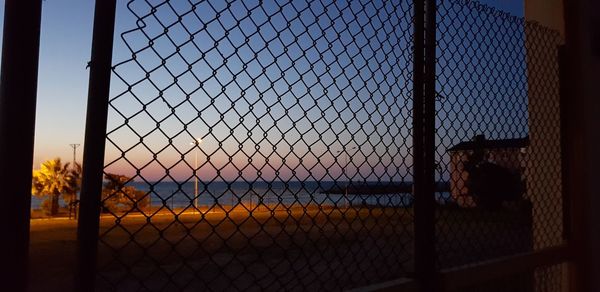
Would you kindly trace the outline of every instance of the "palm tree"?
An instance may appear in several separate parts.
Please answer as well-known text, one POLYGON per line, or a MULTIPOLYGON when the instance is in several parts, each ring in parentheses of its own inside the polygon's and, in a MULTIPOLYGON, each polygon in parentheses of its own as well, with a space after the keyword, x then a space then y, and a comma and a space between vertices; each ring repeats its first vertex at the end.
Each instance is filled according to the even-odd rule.
MULTIPOLYGON (((48 196, 50 206, 48 214, 52 217, 58 213, 59 203, 59 198, 63 193, 66 196, 73 196, 79 187, 79 181, 77 173, 77 167, 74 171, 69 169, 69 163, 62 165, 60 158, 56 158, 42 163, 40 169, 33 171, 32 194, 36 196, 48 196)), ((64 197, 65 201, 72 198, 64 197)))
MULTIPOLYGON (((70 178, 71 176, 70 182, 71 184, 69 193, 64 193, 63 196, 63 201, 68 204, 70 204, 77 200, 77 194, 80 190, 81 189, 82 169, 81 165, 79 163, 75 163, 73 167, 71 167, 70 172, 70 178)), ((67 163, 65 167, 67 167, 69 164, 67 163)))

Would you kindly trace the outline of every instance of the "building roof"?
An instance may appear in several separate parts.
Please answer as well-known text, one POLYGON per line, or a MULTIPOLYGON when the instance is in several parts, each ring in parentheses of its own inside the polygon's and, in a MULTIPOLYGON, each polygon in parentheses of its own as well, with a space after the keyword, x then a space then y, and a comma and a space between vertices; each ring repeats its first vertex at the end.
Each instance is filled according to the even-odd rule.
POLYGON ((524 148, 529 146, 529 140, 528 136, 523 138, 504 139, 498 140, 486 140, 485 138, 481 139, 474 139, 474 141, 464 141, 451 147, 447 149, 448 152, 455 151, 459 151, 479 149, 481 148, 486 149, 491 149, 514 148, 524 148))

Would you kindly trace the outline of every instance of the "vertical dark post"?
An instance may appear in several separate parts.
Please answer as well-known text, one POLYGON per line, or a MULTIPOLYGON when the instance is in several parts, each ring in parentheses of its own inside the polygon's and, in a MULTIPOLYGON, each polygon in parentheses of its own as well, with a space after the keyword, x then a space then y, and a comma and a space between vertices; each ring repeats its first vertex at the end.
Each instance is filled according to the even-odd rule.
POLYGON ((424 92, 424 128, 423 132, 424 164, 424 203, 426 207, 423 217, 425 231, 427 256, 424 269, 428 280, 423 279, 422 283, 426 282, 424 291, 439 291, 436 273, 436 262, 437 256, 435 241, 436 236, 435 225, 435 214, 436 210, 435 191, 435 137, 436 129, 435 125, 436 115, 435 103, 436 95, 436 49, 437 45, 436 32, 436 10, 437 0, 426 0, 425 13, 425 78, 424 83, 425 87, 424 92))
POLYGON ((416 278, 419 283, 420 291, 432 292, 436 290, 435 215, 435 179, 434 175, 435 133, 435 64, 436 37, 435 24, 435 0, 415 1, 414 14, 414 60, 413 93, 414 111, 413 115, 414 171, 414 185, 415 247, 415 268, 416 278))
POLYGON ((96 273, 97 248, 99 227, 102 182, 104 162, 105 138, 108 108, 115 18, 116 0, 96 0, 95 7, 94 23, 91 56, 85 139, 82 178, 82 185, 77 235, 78 243, 78 264, 75 287, 75 291, 93 291, 96 273))
POLYGON ((436 206, 435 195, 435 159, 436 147, 435 140, 436 128, 435 124, 436 116, 436 49, 437 42, 436 37, 436 0, 426 0, 425 23, 425 85, 424 96, 425 94, 424 109, 424 177, 426 189, 425 195, 428 209, 427 216, 428 235, 430 240, 429 247, 432 252, 428 262, 431 272, 435 271, 435 263, 436 259, 435 250, 435 210, 436 206))
POLYGON ((566 58, 566 46, 563 45, 558 48, 559 80, 559 90, 560 98, 559 102, 560 106, 560 123, 561 131, 560 135, 561 143, 561 187, 563 207, 562 211, 563 221, 563 240, 570 240, 571 228, 571 209, 569 190, 571 189, 569 176, 570 174, 569 170, 570 166, 568 157, 572 150, 569 147, 569 141, 572 141, 570 128, 571 128, 570 122, 572 115, 570 110, 569 99, 567 96, 571 89, 568 88, 568 73, 566 58))
POLYGON ((587 48, 590 44, 591 31, 598 28, 592 26, 592 21, 586 21, 586 14, 590 16, 600 9, 598 1, 574 0, 564 2, 565 38, 564 61, 567 66, 561 69, 568 79, 563 79, 560 83, 567 81, 567 88, 561 88, 561 98, 570 105, 561 109, 561 122, 568 119, 568 123, 561 125, 563 131, 560 135, 568 135, 562 140, 569 145, 561 150, 561 156, 567 156, 568 164, 561 167, 570 175, 564 178, 569 180, 568 184, 563 185, 570 197, 570 229, 569 248, 571 252, 572 263, 569 267, 569 291, 599 291, 597 251, 599 239, 597 235, 598 226, 597 205, 597 165, 600 158, 597 150, 598 140, 591 133, 597 132, 598 116, 594 114, 593 108, 599 106, 597 96, 597 72, 598 65, 593 64, 593 53, 587 48))
POLYGON ((1 274, 1 281, 5 287, 12 287, 11 291, 25 291, 27 287, 30 207, 35 125, 35 120, 39 51, 41 16, 41 0, 28 1, 16 0, 5 0, 5 7, 0 88, 0 182, 3 207, 0 212, 3 236, 2 260, 5 265, 9 265, 1 274))

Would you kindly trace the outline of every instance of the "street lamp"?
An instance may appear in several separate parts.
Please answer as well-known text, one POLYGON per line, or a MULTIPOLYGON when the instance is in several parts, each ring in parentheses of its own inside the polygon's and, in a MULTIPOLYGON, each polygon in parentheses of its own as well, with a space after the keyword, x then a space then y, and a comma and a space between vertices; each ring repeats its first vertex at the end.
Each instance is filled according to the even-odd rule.
MULTIPOLYGON (((346 174, 346 166, 347 168, 349 161, 348 163, 349 156, 348 151, 345 146, 343 149, 344 150, 339 150, 335 152, 339 155, 338 156, 342 153, 345 153, 345 162, 343 167, 342 168, 342 176, 346 176, 348 179, 348 181, 345 186, 344 198, 346 202, 347 205, 348 203, 348 197, 347 199, 348 193, 348 185, 351 181, 351 177, 350 179, 346 174)), ((358 148, 355 146, 354 146, 350 148, 350 150, 354 150, 358 148)))
POLYGON ((192 145, 197 148, 195 152, 194 174, 195 181, 194 186, 194 205, 197 210, 198 208, 198 194, 199 196, 198 187, 198 177, 197 173, 198 167, 198 154, 199 146, 202 141, 200 138, 198 138, 191 142, 190 141, 190 145, 192 145))

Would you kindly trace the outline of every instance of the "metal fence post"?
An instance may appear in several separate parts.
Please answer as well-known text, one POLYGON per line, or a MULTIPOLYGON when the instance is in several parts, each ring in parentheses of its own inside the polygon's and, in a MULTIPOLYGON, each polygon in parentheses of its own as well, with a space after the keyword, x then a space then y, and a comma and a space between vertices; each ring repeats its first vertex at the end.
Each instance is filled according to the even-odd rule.
POLYGON ((105 141, 110 85, 116 0, 96 0, 95 7, 94 23, 91 56, 85 139, 82 178, 82 185, 77 235, 78 246, 77 272, 75 280, 75 291, 93 291, 96 271, 97 250, 101 201, 101 195, 104 161, 105 141))
POLYGON ((27 285, 31 190, 35 124, 41 14, 41 0, 34 1, 6 0, 5 6, 0 93, 0 182, 2 188, 3 207, 0 213, 4 238, 3 245, 3 262, 9 266, 1 271, 2 283, 16 291, 26 291, 27 285))
POLYGON ((426 247, 428 254, 425 265, 426 278, 422 279, 424 291, 438 291, 438 281, 436 265, 437 254, 435 240, 436 240, 435 219, 436 208, 435 193, 435 169, 435 158, 436 146, 435 135, 436 106, 435 102, 436 94, 436 67, 437 63, 436 58, 436 0, 425 0, 425 50, 424 101, 424 128, 423 132, 424 156, 424 198, 426 201, 427 210, 424 215, 426 224, 424 224, 427 232, 425 236, 427 238, 426 247))
POLYGON ((567 241, 571 239, 571 208, 570 200, 571 180, 569 177, 570 173, 569 171, 570 167, 569 154, 573 151, 570 147, 569 141, 574 140, 569 133, 572 126, 571 122, 573 114, 568 94, 571 90, 569 87, 569 79, 566 46, 562 45, 558 49, 559 76, 560 98, 560 123, 561 131, 560 135, 561 143, 561 182, 562 186, 561 190, 562 194, 563 212, 563 239, 567 241))
POLYGON ((435 180, 434 176, 435 134, 435 42, 436 38, 435 25, 435 1, 423 0, 425 1, 416 1, 414 8, 414 62, 413 91, 414 113, 413 117, 414 149, 414 185, 415 247, 415 276, 419 283, 420 291, 436 291, 436 283, 435 218, 435 180))

